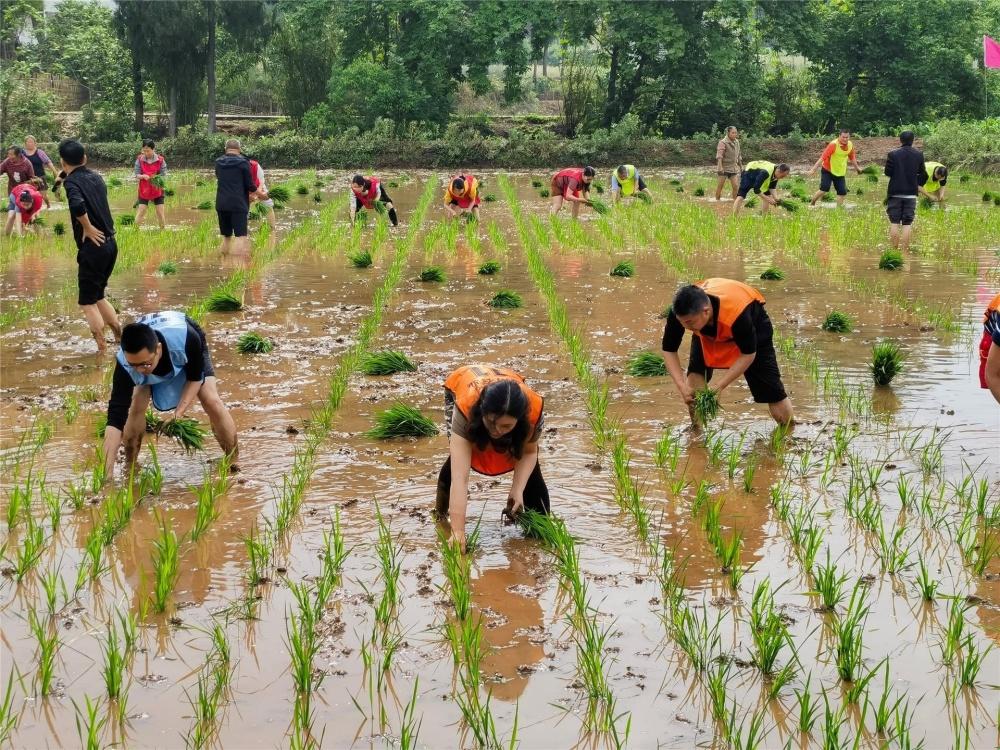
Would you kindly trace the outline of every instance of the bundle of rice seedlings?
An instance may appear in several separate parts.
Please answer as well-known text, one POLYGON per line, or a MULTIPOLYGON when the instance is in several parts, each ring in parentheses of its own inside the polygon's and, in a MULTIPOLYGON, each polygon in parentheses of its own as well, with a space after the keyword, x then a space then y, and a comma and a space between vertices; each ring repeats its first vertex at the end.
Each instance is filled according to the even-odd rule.
POLYGON ((835 196, 828 192, 821 196, 820 200, 823 202, 832 202, 835 200, 835 196))
POLYGON ((551 197, 550 196, 550 192, 548 188, 544 188, 539 191, 539 193, 540 197, 545 198, 551 197))
POLYGON ((873 175, 877 176, 880 174, 880 170, 878 166, 874 164, 870 164, 861 170, 861 173, 867 175, 873 175))
POLYGON ((863 196, 865 191, 861 188, 856 188, 855 193, 858 196, 863 196))
POLYGON ((160 263, 158 267, 158 272, 163 275, 171 275, 177 273, 178 267, 175 262, 167 260, 160 263))
POLYGON ((239 311, 243 305, 242 300, 226 290, 216 290, 210 294, 206 304, 206 309, 211 312, 232 312, 239 311))
MULTIPOLYGON (((278 184, 269 188, 268 197, 273 200, 285 203, 291 199, 291 193, 289 189, 286 185, 278 184)), ((299 190, 300 194, 305 194, 299 190)), ((309 191, 306 188, 306 193, 309 191)))
POLYGON ((785 199, 779 200, 777 205, 785 210, 793 213, 799 210, 801 204, 791 200, 785 199))
POLYGON ((867 181, 870 183, 878 183, 879 179, 878 175, 876 174, 868 174, 867 177, 867 181))
POLYGON ((720 406, 717 393, 709 387, 699 389, 695 392, 693 408, 695 419, 698 424, 705 426, 717 416, 720 406))
POLYGON ((595 180, 592 184, 593 189, 599 194, 603 194, 605 192, 605 188, 603 184, 599 181, 595 180))
POLYGON ((317 191, 313 193, 312 198, 315 203, 321 203, 323 199, 321 193, 317 191))
POLYGON ((423 282, 444 282, 446 278, 444 271, 440 266, 431 266, 421 271, 419 278, 423 282))
POLYGON ((694 190, 694 195, 698 197, 703 197, 705 194, 705 190, 703 187, 699 187, 694 190))
POLYGON ((993 201, 993 193, 988 190, 983 193, 982 197, 982 201, 987 203, 993 201))
POLYGON ((417 368, 402 351, 391 350, 385 350, 368 353, 362 361, 361 369, 364 374, 373 376, 390 375, 400 372, 414 372, 417 368))
POLYGON ((903 256, 898 250, 888 249, 882 253, 879 260, 878 267, 883 270, 895 270, 903 266, 903 256))
POLYGON ((150 179, 150 184, 158 189, 162 190, 166 188, 166 182, 163 176, 159 174, 157 174, 150 179))
POLYGON ((373 206, 377 214, 383 215, 387 214, 388 210, 386 202, 379 200, 373 202, 373 206))
POLYGON ((314 183, 314 187, 319 188, 323 186, 324 184, 323 180, 317 178, 315 182, 314 183))
POLYGON ((214 205, 212 201, 208 200, 203 201, 196 206, 197 210, 211 210, 214 205))
POLYGON ((355 217, 355 222, 365 223, 367 222, 368 214, 367 210, 362 207, 356 210, 355 217))
POLYGON ((249 213, 249 220, 259 221, 264 220, 268 215, 268 207, 261 202, 256 202, 252 204, 249 213))
POLYGON ((169 187, 165 187, 163 190, 165 196, 167 197, 171 197, 175 195, 175 191, 174 189, 169 187))
POLYGON ((793 197, 801 201, 808 202, 810 198, 807 192, 801 187, 795 187, 791 189, 790 194, 793 197))
POLYGON ((674 185, 672 186, 677 186, 682 184, 682 183, 681 179, 674 178, 669 181, 669 184, 674 185))
POLYGON ((628 374, 634 377, 645 377, 662 376, 667 374, 666 366, 661 356, 649 351, 641 351, 632 354, 629 359, 626 367, 628 374))
POLYGON ((849 316, 842 312, 834 310, 830 312, 820 327, 826 331, 840 333, 849 333, 852 329, 852 322, 849 316))
POLYGON ((599 214, 603 215, 608 213, 610 211, 610 207, 606 203, 599 199, 594 198, 590 198, 589 201, 590 206, 599 214))
POLYGON ((497 198, 495 194, 491 193, 488 193, 483 196, 483 201, 488 203, 491 202, 496 202, 497 198))
POLYGON ((785 273, 777 267, 770 266, 761 273, 759 278, 763 280, 784 280, 786 277, 785 273))
POLYGON ((396 180, 389 180, 387 183, 388 187, 393 188, 398 188, 400 183, 396 180))
POLYGON ((636 194, 636 197, 641 201, 648 204, 652 202, 651 196, 648 192, 641 191, 636 194))
POLYGON ((904 358, 899 347, 895 342, 887 341, 881 341, 874 345, 872 351, 872 362, 870 366, 871 373, 876 384, 882 386, 888 385, 901 370, 904 358))
POLYGON ((127 214, 122 214, 118 217, 117 222, 119 226, 130 226, 135 224, 135 218, 134 214, 126 213, 127 214))
POLYGON ((296 193, 303 196, 308 195, 310 191, 308 186, 303 183, 299 183, 296 187, 296 193))
POLYGON ((634 264, 630 261, 623 261, 615 265, 610 272, 610 275, 616 277, 628 278, 633 276, 635 272, 634 264))
POLYGON ((192 418, 171 419, 166 421, 156 418, 158 422, 153 430, 154 434, 171 438, 187 452, 199 451, 204 449, 204 442, 208 432, 198 421, 192 418))
POLYGON ((60 221, 56 221, 52 227, 54 235, 59 236, 64 235, 66 230, 64 222, 60 221))
POLYGON ((959 177, 959 181, 960 183, 964 183, 968 182, 971 178, 972 177, 968 174, 961 174, 959 177))
POLYGON ((542 180, 534 177, 531 181, 531 186, 536 189, 541 188, 544 184, 542 180))
POLYGON ((352 265, 357 268, 367 268, 373 266, 373 256, 369 250, 362 249, 348 254, 348 258, 352 265))
POLYGON ((501 270, 501 264, 494 260, 488 260, 481 265, 478 270, 478 274, 483 275, 493 275, 501 270))
POLYGON ((466 224, 473 224, 478 222, 478 218, 476 214, 470 211, 469 212, 463 213, 462 217, 466 224))
POLYGON ((661 311, 657 316, 660 319, 665 319, 669 317, 672 312, 672 305, 669 305, 661 311))
POLYGON ((510 290, 498 290, 488 302, 488 305, 494 308, 505 309, 513 309, 520 308, 523 303, 521 296, 517 292, 510 290))
POLYGON ((32 225, 38 227, 42 228, 47 226, 47 223, 44 217, 40 215, 36 215, 32 221, 32 225))
POLYGON ((400 403, 398 403, 388 409, 381 412, 376 416, 374 427, 365 433, 370 438, 385 440, 400 437, 426 437, 435 436, 439 433, 436 424, 416 408, 400 403))
POLYGON ((201 187, 206 185, 206 181, 200 179, 195 182, 196 187, 201 187))
POLYGON ((756 194, 748 196, 745 202, 745 207, 750 208, 755 208, 759 204, 759 200, 756 194))
POLYGON ((1000 193, 997 193, 993 195, 993 202, 995 206, 1000 206, 1000 193))
POLYGON ((929 209, 933 208, 934 204, 933 200, 926 196, 921 196, 919 203, 920 209, 929 209))
POLYGON ((681 193, 685 192, 683 186, 678 186, 677 188, 676 186, 675 192, 680 193, 681 193))
POLYGON ((272 340, 264 337, 255 332, 248 332, 240 336, 237 342, 237 348, 240 353, 245 354, 266 354, 271 352, 274 348, 274 344, 272 340))

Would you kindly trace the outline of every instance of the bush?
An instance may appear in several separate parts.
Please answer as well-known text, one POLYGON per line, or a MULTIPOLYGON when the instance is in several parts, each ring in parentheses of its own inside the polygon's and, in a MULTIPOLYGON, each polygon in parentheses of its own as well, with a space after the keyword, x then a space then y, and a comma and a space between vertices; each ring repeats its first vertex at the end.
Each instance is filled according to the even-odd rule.
POLYGON ((936 160, 948 165, 950 169, 954 171, 960 168, 969 168, 981 171, 994 172, 1000 171, 1000 118, 993 118, 975 121, 964 121, 949 119, 937 121, 923 139, 925 153, 932 153, 936 160))

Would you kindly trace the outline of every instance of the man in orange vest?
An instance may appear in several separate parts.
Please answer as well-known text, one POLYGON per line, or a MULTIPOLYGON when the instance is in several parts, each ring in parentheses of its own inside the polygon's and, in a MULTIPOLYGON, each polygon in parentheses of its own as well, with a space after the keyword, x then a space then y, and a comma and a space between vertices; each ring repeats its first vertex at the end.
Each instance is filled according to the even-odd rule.
POLYGON ((810 205, 815 206, 818 201, 829 192, 831 186, 835 188, 838 207, 842 207, 847 194, 846 178, 848 162, 853 166, 857 174, 861 173, 853 143, 850 139, 850 131, 842 128, 838 138, 831 141, 824 150, 818 160, 807 174, 812 177, 816 170, 821 168, 821 176, 819 189, 810 201, 810 205))
POLYGON ((469 211, 477 221, 480 216, 479 182, 475 176, 464 174, 455 176, 450 180, 444 195, 444 205, 452 217, 457 217, 469 211))
POLYGON ((449 518, 452 538, 464 551, 466 539, 465 530, 470 469, 489 477, 514 472, 504 516, 511 521, 526 508, 545 514, 549 513, 549 494, 538 463, 538 443, 542 428, 543 398, 526 384, 522 376, 512 370, 485 365, 471 365, 458 368, 445 381, 445 416, 449 438, 449 457, 441 468, 437 485, 436 512, 440 519, 449 518))
POLYGON ((663 357, 668 371, 686 404, 692 409, 695 391, 706 386, 716 368, 727 370, 713 385, 717 394, 741 376, 745 378, 755 402, 767 404, 771 415, 778 424, 788 425, 793 422, 792 406, 783 386, 773 344, 773 327, 764 307, 765 299, 759 291, 741 282, 723 278, 709 278, 691 285, 681 287, 675 295, 667 320, 662 341, 663 357), (677 352, 686 330, 693 332, 688 371, 685 379, 677 352))
POLYGON ((980 382, 982 388, 989 389, 996 401, 1000 404, 1000 294, 997 294, 988 305, 984 317, 984 331, 980 344, 980 382))

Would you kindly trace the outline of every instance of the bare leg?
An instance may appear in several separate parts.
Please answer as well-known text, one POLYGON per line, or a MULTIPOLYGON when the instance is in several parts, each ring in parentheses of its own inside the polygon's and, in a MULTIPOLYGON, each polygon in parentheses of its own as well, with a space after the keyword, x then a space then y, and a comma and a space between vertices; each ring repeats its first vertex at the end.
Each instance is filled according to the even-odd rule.
POLYGON ((572 216, 575 220, 578 216, 581 205, 579 201, 572 201, 572 216))
POLYGON ((273 206, 268 208, 268 221, 273 229, 276 225, 276 215, 273 206))
POLYGON ((836 199, 838 208, 843 208, 846 199, 846 195, 838 195, 836 199))
POLYGON ((718 177, 716 189, 715 194, 715 198, 717 202, 721 200, 721 196, 723 188, 727 178, 723 175, 719 175, 718 177))
POLYGON ((790 425, 794 423, 794 415, 790 399, 787 397, 781 401, 768 404, 769 411, 773 419, 779 424, 786 425, 790 425))
POLYGON ((165 228, 165 208, 163 204, 156 204, 155 208, 157 219, 160 229, 165 228))
POLYGON ((902 252, 905 253, 909 251, 910 242, 912 231, 912 225, 904 225, 902 226, 900 243, 902 252))
POLYGON ((87 305, 81 305, 81 307, 100 354, 105 354, 107 348, 103 333, 105 325, 105 320, 97 304, 91 304, 87 305))
POLYGON ((147 204, 140 204, 136 210, 135 219, 135 225, 142 225, 144 221, 147 209, 147 204))
POLYGON ((889 232, 890 242, 893 249, 898 249, 900 236, 900 224, 891 223, 889 232))
POLYGON ((217 378, 209 375, 199 390, 198 396, 202 406, 209 418, 213 433, 224 453, 231 457, 235 463, 238 458, 238 441, 236 427, 231 415, 218 393, 217 386, 217 378))
POLYGON ((8 216, 7 218, 4 232, 5 236, 10 236, 12 232, 15 222, 17 211, 12 211, 8 212, 8 216))
POLYGON ((105 324, 112 329, 116 342, 120 341, 122 329, 118 318, 114 308, 107 299, 102 298, 96 304, 105 324))
POLYGON ((814 195, 810 201, 810 206, 815 206, 818 201, 824 196, 826 195, 826 191, 819 190, 814 193, 814 195))
POLYGON ((231 251, 232 245, 233 236, 223 236, 220 247, 220 252, 223 254, 227 254, 231 251))
POLYGON ((553 215, 557 214, 561 209, 564 200, 562 195, 557 195, 551 197, 550 214, 553 215))
POLYGON ((139 454, 143 437, 146 431, 146 423, 145 414, 150 403, 151 391, 148 386, 134 388, 128 416, 122 435, 122 443, 124 447, 127 470, 133 466, 139 454))
POLYGON ((731 186, 732 192, 732 199, 735 200, 738 196, 738 192, 739 186, 737 177, 734 175, 729 178, 731 186))
POLYGON ((739 214, 744 203, 745 199, 737 195, 733 202, 732 207, 732 215, 734 216, 739 214))

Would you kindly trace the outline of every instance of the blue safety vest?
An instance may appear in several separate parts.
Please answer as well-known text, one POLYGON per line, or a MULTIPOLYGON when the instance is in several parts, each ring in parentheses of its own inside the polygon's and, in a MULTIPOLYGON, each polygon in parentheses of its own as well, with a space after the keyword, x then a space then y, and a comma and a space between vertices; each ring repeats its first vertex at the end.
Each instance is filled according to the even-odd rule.
POLYGON ((146 324, 163 337, 172 364, 172 373, 166 376, 144 375, 126 361, 123 350, 118 351, 117 360, 129 375, 136 386, 150 386, 153 405, 157 410, 166 411, 176 408, 187 381, 184 368, 187 363, 186 349, 187 329, 187 320, 184 312, 177 311, 165 311, 141 316, 136 322, 146 324))

